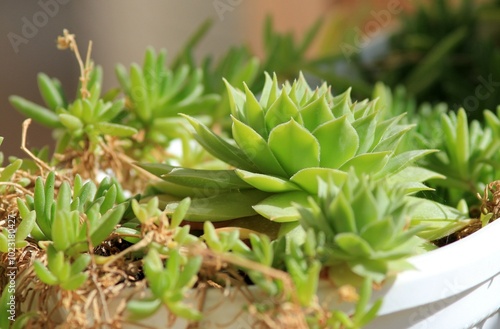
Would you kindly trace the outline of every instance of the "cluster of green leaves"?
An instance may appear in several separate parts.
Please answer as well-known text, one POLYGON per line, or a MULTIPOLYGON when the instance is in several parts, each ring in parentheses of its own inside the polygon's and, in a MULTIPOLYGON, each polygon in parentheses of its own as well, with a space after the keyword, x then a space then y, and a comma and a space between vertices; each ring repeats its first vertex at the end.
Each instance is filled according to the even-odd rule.
POLYGON ((127 207, 120 189, 117 184, 108 179, 103 180, 97 188, 92 182, 83 183, 81 176, 76 176, 72 186, 66 181, 62 182, 55 198, 55 172, 50 172, 45 180, 40 177, 36 179, 33 197, 26 195, 24 200, 18 197, 17 204, 22 221, 20 227, 29 226, 30 230, 26 229, 23 235, 27 232, 47 251, 47 267, 38 259, 34 264, 35 271, 40 280, 49 285, 60 285, 63 289, 71 290, 79 288, 85 281, 88 274, 83 272, 91 259, 87 253, 89 246, 97 246, 108 238, 122 218, 127 207))
MULTIPOLYGON (((345 183, 339 186, 331 182, 320 181, 319 194, 318 199, 309 198, 309 208, 299 207, 301 225, 307 230, 311 228, 320 239, 324 239, 328 248, 323 249, 327 259, 326 263, 332 265, 332 271, 343 271, 345 266, 353 273, 361 277, 367 277, 378 283, 383 281, 391 269, 404 268, 404 261, 408 256, 416 254, 418 245, 422 243, 421 239, 417 238, 417 233, 422 230, 421 226, 412 226, 410 220, 412 215, 405 191, 390 184, 385 181, 376 182, 366 176, 358 177, 351 173, 345 183)), ((338 280, 337 273, 332 273, 332 280, 338 280)))
POLYGON ((81 150, 88 147, 91 151, 95 151, 103 135, 122 137, 129 137, 137 132, 136 128, 113 122, 123 110, 124 100, 109 101, 113 95, 106 95, 101 97, 102 69, 98 66, 92 70, 87 86, 91 95, 87 98, 82 96, 80 88, 73 103, 68 103, 67 98, 58 80, 41 73, 38 76, 38 86, 46 107, 37 104, 18 96, 12 96, 8 99, 16 109, 28 117, 52 129, 58 137, 57 141, 56 152, 61 153, 69 149, 76 150, 81 150))
POLYGON ((187 65, 181 65, 177 68, 172 70, 167 68, 165 62, 166 53, 163 49, 158 56, 152 48, 148 48, 146 52, 142 67, 132 63, 129 74, 123 65, 116 66, 116 73, 121 87, 127 98, 128 117, 123 119, 127 124, 145 133, 144 142, 140 144, 147 149, 136 148, 146 154, 151 151, 151 148, 156 146, 167 147, 170 140, 182 134, 182 120, 178 117, 178 113, 185 113, 196 114, 212 112, 214 107, 219 101, 220 97, 216 94, 204 94, 203 71, 198 68, 192 68, 187 65))
MULTIPOLYGON (((148 203, 140 204, 135 200, 131 201, 134 213, 143 226, 153 223, 159 226, 163 225, 167 232, 163 232, 165 237, 169 236, 171 240, 163 244, 153 242, 148 245, 149 250, 143 261, 144 274, 149 285, 151 296, 145 299, 131 301, 126 305, 132 319, 139 319, 151 316, 164 304, 173 314, 191 320, 197 320, 201 319, 201 313, 192 306, 186 303, 184 299, 187 292, 197 281, 197 275, 201 267, 202 259, 201 255, 193 255, 187 254, 180 249, 200 242, 198 238, 189 233, 189 226, 179 226, 190 204, 190 199, 184 199, 168 220, 165 216, 165 211, 158 210, 158 198, 152 198, 148 203)), ((129 235, 131 233, 117 230, 119 234, 125 233, 129 235)))
POLYGON ((397 147, 404 135, 413 127, 399 123, 403 115, 384 119, 383 106, 375 101, 352 102, 348 91, 335 97, 331 95, 325 84, 313 91, 302 76, 292 84, 285 83, 280 90, 277 79, 268 76, 259 101, 247 87, 244 92, 228 85, 231 102, 233 140, 224 139, 194 118, 186 116, 195 130, 194 137, 205 149, 217 158, 237 168, 233 170, 195 170, 164 165, 143 165, 146 169, 159 176, 164 180, 161 191, 179 197, 193 196, 193 203, 187 215, 190 220, 222 220, 245 217, 258 214, 277 222, 292 222, 298 220, 298 214, 290 201, 307 205, 307 196, 317 194, 317 177, 332 177, 335 183, 340 184, 346 179, 348 169, 353 168, 359 174, 369 174, 379 178, 392 176, 394 180, 412 179, 406 182, 409 193, 427 188, 420 183, 429 177, 429 173, 410 166, 413 162, 431 152, 430 150, 412 150, 398 153, 397 147))

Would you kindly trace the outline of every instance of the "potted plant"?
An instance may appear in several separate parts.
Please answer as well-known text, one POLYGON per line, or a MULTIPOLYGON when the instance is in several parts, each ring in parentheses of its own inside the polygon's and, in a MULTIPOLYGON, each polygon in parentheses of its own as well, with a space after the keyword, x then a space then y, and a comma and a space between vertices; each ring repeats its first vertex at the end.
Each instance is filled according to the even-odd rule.
MULTIPOLYGON (((303 76, 279 84, 276 75, 265 75, 263 88, 254 92, 237 77, 225 82, 225 90, 205 89, 204 76, 211 73, 177 61, 175 68, 166 68, 164 53, 147 50, 143 66, 116 67, 124 99, 116 90, 101 95, 101 69, 93 66, 88 53, 83 62, 73 34, 65 31, 57 45, 75 52, 81 71, 79 91, 73 101, 68 101, 58 81, 40 73, 38 81, 45 107, 13 95, 10 102, 25 115, 53 128, 58 141, 54 155, 49 156, 47 150, 27 150, 28 159, 12 159, 0 172, 1 213, 0 251, 2 259, 0 327, 169 327, 225 327, 358 328, 372 325, 386 328, 387 314, 394 311, 391 300, 404 306, 394 315, 404 319, 397 328, 432 325, 433 316, 448 306, 463 305, 462 296, 469 295, 492 301, 468 322, 470 328, 499 310, 494 279, 499 272, 492 261, 496 249, 483 247, 500 227, 496 224, 498 196, 495 176, 496 152, 500 146, 498 115, 487 111, 485 125, 474 122, 469 125, 464 111, 455 114, 412 110, 402 92, 393 93, 381 84, 375 88, 374 100, 352 101, 349 90, 334 97, 326 84, 312 88, 303 76), (406 289, 422 286, 423 278, 437 273, 438 280, 428 284, 432 293, 445 282, 452 285, 438 299, 406 289), (429 145, 437 124, 443 126, 443 144, 429 145), (447 239, 458 239, 484 226, 488 227, 454 244, 437 249, 447 239), (464 259, 441 271, 442 257, 464 259), (467 208, 477 202, 481 209, 474 220, 467 208), (172 140, 180 141, 182 152, 173 156, 172 140), (445 195, 457 203, 450 206, 436 200, 445 195), (476 281, 464 283, 464 277, 475 277, 476 281), (470 198, 479 191, 482 200, 470 198), (475 243, 481 252, 473 253, 475 243)), ((249 58, 242 77, 256 78, 257 62, 249 58)), ((28 137, 28 120, 23 131, 24 141, 28 137)))

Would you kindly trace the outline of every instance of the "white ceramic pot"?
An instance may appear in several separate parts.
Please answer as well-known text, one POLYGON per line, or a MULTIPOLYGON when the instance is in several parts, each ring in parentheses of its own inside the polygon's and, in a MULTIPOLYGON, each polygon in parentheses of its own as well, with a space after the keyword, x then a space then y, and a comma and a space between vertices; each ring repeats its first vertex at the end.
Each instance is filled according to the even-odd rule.
MULTIPOLYGON (((452 244, 428 253, 413 257, 409 260, 416 269, 401 273, 391 281, 387 282, 382 289, 374 294, 374 300, 383 296, 383 304, 375 321, 365 329, 500 329, 500 219, 474 234, 452 244)), ((249 299, 244 297, 248 292, 231 291, 227 296, 218 290, 208 290, 203 310, 205 314, 204 320, 199 324, 199 328, 212 329, 218 328, 239 329, 252 329, 255 320, 247 312, 242 311, 248 303, 249 299)), ((164 328, 168 316, 164 313, 159 312, 142 323, 158 328, 164 328)), ((329 292, 327 282, 322 282, 319 290, 320 300, 335 300, 333 292, 329 292)), ((184 321, 178 320, 173 328, 178 329, 186 329, 188 324, 184 321)), ((248 289, 256 300, 266 297, 254 289, 248 289)))

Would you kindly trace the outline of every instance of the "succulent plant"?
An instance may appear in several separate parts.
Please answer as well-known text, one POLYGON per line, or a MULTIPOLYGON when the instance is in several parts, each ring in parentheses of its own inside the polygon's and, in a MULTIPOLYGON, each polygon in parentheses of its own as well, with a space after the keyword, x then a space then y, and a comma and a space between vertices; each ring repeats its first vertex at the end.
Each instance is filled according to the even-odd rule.
POLYGON ((155 185, 159 190, 178 197, 193 196, 193 203, 186 218, 193 220, 222 220, 259 214, 274 221, 285 222, 297 220, 298 214, 290 201, 306 204, 308 195, 316 195, 318 188, 318 177, 325 179, 330 178, 336 184, 343 184, 351 167, 359 174, 368 174, 376 178, 391 177, 396 181, 399 175, 405 178, 409 193, 426 188, 420 182, 429 178, 429 173, 410 166, 414 161, 433 151, 430 150, 413 150, 400 153, 396 151, 399 142, 413 126, 398 124, 403 115, 384 119, 384 105, 373 101, 352 102, 348 91, 333 98, 326 84, 313 91, 302 76, 292 84, 286 83, 280 89, 276 77, 266 76, 266 83, 259 99, 246 87, 244 93, 228 84, 230 94, 232 119, 232 139, 226 139, 216 134, 195 118, 186 116, 195 130, 194 138, 212 155, 234 167, 234 170, 202 171, 155 164, 143 164, 145 168, 162 178, 165 182, 155 185), (223 218, 227 209, 235 210, 223 218))
POLYGON ((181 123, 185 121, 177 116, 178 113, 200 114, 202 112, 210 112, 219 101, 219 96, 215 94, 204 94, 203 77, 203 70, 191 68, 187 65, 181 65, 174 70, 168 69, 165 64, 166 53, 163 49, 157 55, 153 48, 148 48, 146 52, 142 67, 135 63, 131 65, 129 74, 123 65, 116 65, 116 72, 121 88, 127 97, 126 106, 128 110, 126 117, 122 119, 127 125, 135 128, 145 135, 138 142, 144 148, 136 147, 137 151, 141 152, 142 156, 134 156, 138 159, 144 157, 148 158, 148 154, 156 147, 167 147, 171 139, 178 137, 185 131, 181 123))
MULTIPOLYGON (((325 241, 324 254, 324 263, 335 269, 342 268, 342 264, 355 274, 361 277, 368 277, 377 282, 381 282, 389 272, 391 268, 396 263, 416 253, 418 245, 423 242, 416 235, 424 227, 411 225, 412 212, 411 205, 402 189, 396 188, 385 181, 375 181, 364 175, 359 177, 351 173, 345 183, 340 186, 326 181, 320 181, 318 198, 309 198, 309 207, 299 207, 300 221, 305 230, 312 229, 315 234, 325 241)), ((331 279, 336 279, 334 274, 331 279)))

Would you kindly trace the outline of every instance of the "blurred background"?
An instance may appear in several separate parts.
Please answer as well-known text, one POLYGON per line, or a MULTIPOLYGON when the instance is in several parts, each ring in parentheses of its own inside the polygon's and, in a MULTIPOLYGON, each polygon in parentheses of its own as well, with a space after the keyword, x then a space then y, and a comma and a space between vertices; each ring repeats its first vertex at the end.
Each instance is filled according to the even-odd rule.
MULTIPOLYGON (((251 53, 260 57, 263 71, 268 67, 277 68, 279 76, 290 79, 289 73, 303 70, 310 78, 331 83, 338 92, 353 86, 355 97, 363 98, 369 96, 375 82, 381 80, 392 87, 402 84, 418 102, 446 101, 452 107, 464 106, 472 115, 484 107, 494 108, 500 101, 496 88, 500 85, 499 25, 500 1, 438 0, 434 1, 400 0, 311 0, 306 2, 297 0, 190 0, 149 0, 145 1, 119 0, 97 1, 52 0, 26 1, 7 0, 0 2, 0 136, 6 137, 0 150, 9 155, 20 155, 21 125, 23 118, 8 102, 8 95, 19 95, 38 103, 42 103, 37 87, 36 76, 39 71, 59 79, 68 95, 75 94, 79 72, 73 53, 56 49, 56 39, 64 28, 75 34, 81 51, 85 53, 89 39, 93 41, 92 60, 104 68, 104 90, 118 86, 113 70, 116 63, 121 63, 127 66, 132 62, 141 63, 146 46, 167 49, 171 60, 182 49, 190 35, 209 17, 214 23, 194 51, 197 60, 209 55, 219 58, 233 45, 247 45, 251 53), (271 15, 274 38, 263 38, 267 15, 271 15), (479 85, 489 92, 486 97, 476 95, 479 85), (300 43, 309 33, 315 36, 302 48, 300 43), (295 40, 296 47, 290 45, 290 40, 295 40)), ((28 134, 28 147, 40 147, 51 142, 50 130, 33 123, 28 134)))

